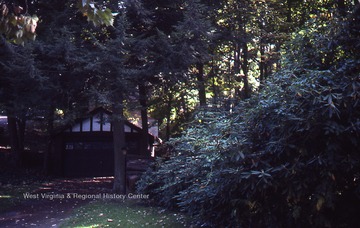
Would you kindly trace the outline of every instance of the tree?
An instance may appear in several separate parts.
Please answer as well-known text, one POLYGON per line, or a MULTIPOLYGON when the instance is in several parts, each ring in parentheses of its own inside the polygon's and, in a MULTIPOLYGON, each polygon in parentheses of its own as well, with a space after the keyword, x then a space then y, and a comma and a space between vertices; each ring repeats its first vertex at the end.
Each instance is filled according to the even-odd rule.
POLYGON ((128 10, 127 16, 130 23, 127 33, 133 38, 130 47, 129 53, 130 57, 126 64, 133 75, 133 79, 137 81, 139 105, 141 112, 142 132, 143 134, 141 146, 144 151, 148 150, 148 113, 149 105, 154 103, 149 101, 149 94, 153 93, 163 86, 168 87, 164 82, 171 82, 179 79, 183 75, 178 71, 182 71, 185 64, 178 60, 179 54, 174 50, 171 37, 174 30, 173 26, 177 24, 182 17, 182 13, 180 9, 181 5, 181 1, 139 1, 130 3, 126 6, 128 10), (168 77, 174 77, 170 80, 168 77))
MULTIPOLYGON (((28 0, 20 1, 15 1, 1 0, 0 5, 1 10, 0 13, 1 17, 0 22, 0 34, 4 34, 7 39, 17 44, 24 45, 25 42, 31 40, 35 40, 36 36, 36 30, 39 19, 36 15, 30 16, 31 11, 27 10, 32 7, 28 5, 28 0)), ((77 0, 76 2, 77 8, 84 16, 96 26, 101 25, 105 25, 109 26, 113 25, 115 13, 112 13, 110 9, 105 7, 104 5, 99 5, 91 0, 77 0)), ((42 5, 41 1, 34 1, 30 3, 35 5, 39 4, 42 5)), ((66 4, 73 1, 69 1, 64 4, 66 4)), ((72 2, 68 7, 71 7, 72 2)))
POLYGON ((154 76, 156 74, 153 69, 153 65, 151 63, 151 59, 150 49, 153 41, 154 23, 152 19, 153 15, 152 11, 146 8, 146 5, 142 1, 126 4, 127 14, 126 14, 129 24, 126 30, 127 35, 133 37, 129 43, 129 58, 127 59, 126 66, 132 74, 133 81, 137 84, 138 96, 138 101, 139 105, 137 106, 140 110, 141 117, 142 135, 140 145, 141 151, 148 151, 149 155, 148 146, 149 142, 148 137, 148 109, 147 105, 148 95, 148 86, 149 82, 154 76))
POLYGON ((204 65, 210 60, 211 54, 210 46, 212 41, 214 38, 214 31, 207 16, 208 8, 199 1, 197 0, 190 0, 184 2, 184 18, 175 26, 176 30, 173 34, 175 45, 179 46, 177 49, 181 51, 180 56, 182 57, 181 61, 185 63, 191 72, 190 74, 196 75, 198 86, 198 90, 200 106, 206 106, 206 89, 205 80, 204 65))
POLYGON ((5 112, 8 117, 8 125, 13 156, 13 160, 17 165, 21 166, 23 160, 24 142, 26 121, 33 115, 36 115, 39 100, 41 96, 41 89, 46 80, 39 72, 34 63, 34 59, 31 55, 31 48, 17 47, 6 42, 1 36, 1 45, 3 51, 0 56, 0 65, 1 75, 0 79, 1 83, 0 88, 0 106, 5 112))
MULTIPOLYGON (((37 76, 48 82, 41 85, 33 85, 34 92, 28 97, 37 100, 42 100, 39 105, 27 104, 22 111, 16 111, 8 112, 11 129, 10 133, 14 134, 12 147, 14 154, 21 154, 23 143, 25 124, 24 117, 20 118, 20 113, 31 113, 30 107, 38 107, 32 111, 46 117, 47 121, 48 149, 45 154, 44 171, 48 170, 48 159, 51 147, 51 136, 53 132, 55 117, 55 110, 60 110, 66 116, 74 116, 74 110, 83 109, 82 103, 87 106, 88 102, 84 99, 86 95, 83 89, 87 75, 76 70, 83 67, 87 60, 83 58, 85 49, 77 49, 77 45, 90 45, 86 41, 91 36, 101 35, 100 32, 90 32, 89 25, 85 26, 82 22, 85 17, 96 26, 113 25, 114 15, 105 5, 96 4, 92 1, 54 1, 50 2, 34 1, 30 2, 26 1, 0 1, 0 31, 7 53, 11 53, 11 49, 20 50, 22 47, 15 47, 12 43, 24 45, 28 40, 35 40, 35 31, 41 34, 39 41, 26 46, 34 46, 34 49, 26 48, 30 52, 25 54, 29 58, 26 62, 34 64, 32 69, 36 71, 37 76), (45 23, 40 28, 36 28, 38 20, 37 16, 30 16, 29 12, 40 14, 45 23), (18 123, 22 120, 17 130, 12 116, 16 117, 18 123), (70 54, 77 50, 77 56, 70 54), (15 136, 20 131, 20 137, 15 136), (20 139, 18 143, 15 139, 20 139)), ((8 71, 4 71, 2 77, 8 78, 12 75, 10 71, 17 71, 16 77, 25 82, 28 72, 20 72, 16 66, 8 66, 8 71)), ((6 90, 3 99, 7 98, 6 102, 13 105, 19 102, 10 95, 12 90, 6 90)), ((14 55, 3 56, 7 63, 16 62, 14 55)), ((17 95, 21 96, 22 91, 17 95)), ((10 79, 7 81, 15 81, 10 79)))
POLYGON ((28 6, 26 0, 24 5, 20 5, 16 3, 9 4, 12 1, 0 1, 1 14, 0 25, 0 35, 5 34, 6 38, 18 44, 24 44, 25 41, 30 40, 35 40, 36 35, 35 33, 37 25, 39 18, 35 15, 31 17, 28 13, 28 6))
POLYGON ((135 84, 131 82, 131 69, 127 68, 126 63, 129 57, 128 50, 130 39, 125 32, 128 25, 125 12, 122 16, 118 16, 116 25, 112 32, 111 39, 106 40, 104 43, 96 42, 91 51, 86 53, 89 60, 85 68, 91 76, 87 81, 87 93, 89 94, 91 102, 108 107, 112 110, 113 137, 114 147, 114 181, 113 190, 118 193, 125 194, 126 190, 126 179, 125 175, 126 165, 126 151, 124 127, 124 110, 126 105, 124 101, 130 96, 131 88, 135 88, 135 84))

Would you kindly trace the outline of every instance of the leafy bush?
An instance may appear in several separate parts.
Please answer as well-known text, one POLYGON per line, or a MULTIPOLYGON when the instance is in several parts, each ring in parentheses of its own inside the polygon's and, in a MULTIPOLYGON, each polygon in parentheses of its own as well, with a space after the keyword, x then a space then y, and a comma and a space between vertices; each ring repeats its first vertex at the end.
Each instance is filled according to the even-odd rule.
POLYGON ((249 227, 355 227, 360 221, 358 214, 360 210, 360 79, 360 59, 357 52, 352 49, 360 46, 360 36, 353 23, 360 25, 360 18, 355 18, 349 23, 335 23, 320 31, 315 29, 309 34, 296 36, 289 46, 287 60, 282 70, 273 76, 258 95, 240 103, 236 112, 230 115, 214 112, 198 112, 204 116, 196 116, 197 124, 192 124, 181 138, 173 139, 170 144, 178 154, 170 159, 159 164, 154 172, 148 172, 139 183, 139 191, 152 195, 156 202, 171 208, 178 208, 194 216, 204 226, 249 227), (303 42, 310 42, 314 48, 318 41, 322 49, 313 56, 314 49, 304 49, 303 42), (343 36, 351 37, 350 45, 343 36), (327 39, 332 45, 323 45, 327 39), (293 56, 300 52, 302 56, 293 56))
POLYGON ((179 201, 176 196, 182 191, 194 185, 202 185, 201 180, 205 180, 211 171, 215 168, 211 166, 217 159, 221 159, 219 152, 227 147, 226 138, 223 138, 224 132, 220 129, 227 129, 230 123, 227 119, 214 123, 218 119, 220 115, 224 118, 226 117, 218 112, 207 112, 201 111, 196 114, 194 122, 188 124, 193 126, 187 129, 187 134, 179 138, 170 140, 166 145, 169 150, 174 150, 170 160, 158 159, 153 168, 148 170, 139 182, 137 187, 140 192, 146 192, 154 201, 172 209, 177 208, 179 201), (209 134, 209 129, 213 129, 216 134, 209 134))

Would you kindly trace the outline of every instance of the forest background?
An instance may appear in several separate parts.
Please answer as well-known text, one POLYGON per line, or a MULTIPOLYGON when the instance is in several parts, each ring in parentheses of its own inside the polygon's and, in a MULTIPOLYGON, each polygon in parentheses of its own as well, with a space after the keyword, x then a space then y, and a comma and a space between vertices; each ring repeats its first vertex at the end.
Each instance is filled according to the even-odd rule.
POLYGON ((359 222, 356 213, 359 209, 360 194, 359 179, 359 110, 360 80, 359 76, 360 18, 359 1, 355 0, 286 0, 203 1, 197 0, 153 1, 103 1, 93 4, 89 1, 18 1, 21 7, 2 7, 10 1, 1 1, 0 111, 8 117, 14 159, 19 165, 26 142, 25 123, 30 119, 41 116, 48 122, 42 133, 46 141, 50 143, 54 129, 72 121, 91 107, 102 106, 109 107, 117 114, 130 118, 131 110, 140 110, 145 133, 149 115, 158 120, 162 139, 168 142, 163 149, 169 152, 170 159, 162 160, 138 183, 139 191, 150 194, 155 201, 166 207, 180 209, 195 216, 201 225, 281 227, 288 226, 352 227, 359 222))

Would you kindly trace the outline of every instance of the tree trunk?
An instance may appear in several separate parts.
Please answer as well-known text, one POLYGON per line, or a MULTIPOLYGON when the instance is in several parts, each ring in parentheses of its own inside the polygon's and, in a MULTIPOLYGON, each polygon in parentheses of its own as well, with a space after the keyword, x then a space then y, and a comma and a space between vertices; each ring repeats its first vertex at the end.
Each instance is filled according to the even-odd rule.
POLYGON ((291 0, 287 0, 287 9, 286 16, 287 20, 285 20, 289 23, 292 22, 292 13, 291 0))
MULTIPOLYGON (((235 43, 234 58, 234 69, 233 69, 235 81, 238 82, 242 82, 243 80, 240 73, 241 71, 241 44, 238 42, 235 43)), ((232 110, 234 100, 237 100, 242 98, 243 96, 241 95, 240 88, 238 87, 236 87, 234 97, 230 96, 230 100, 227 101, 227 105, 228 111, 232 110)), ((238 37, 237 39, 239 39, 238 37)))
POLYGON ((196 66, 198 71, 197 75, 198 87, 199 96, 200 106, 206 106, 206 92, 205 88, 204 71, 204 64, 202 63, 197 63, 196 66))
POLYGON ((172 97, 170 93, 168 96, 167 107, 166 120, 167 118, 166 125, 166 140, 169 140, 170 138, 170 123, 172 104, 172 97))
POLYGON ((50 158, 52 147, 52 138, 54 126, 54 113, 55 109, 53 104, 51 105, 50 106, 49 113, 47 119, 47 142, 48 144, 44 155, 43 166, 43 173, 46 175, 48 175, 50 170, 50 158))
POLYGON ((22 152, 20 148, 19 141, 16 117, 9 115, 7 117, 8 125, 8 129, 9 133, 11 150, 12 154, 12 162, 16 165, 20 167, 22 166, 23 161, 23 156, 22 152))
POLYGON ((120 103, 113 104, 113 117, 112 121, 113 129, 113 134, 114 156, 114 180, 113 189, 115 193, 124 194, 126 193, 126 160, 125 137, 124 128, 123 105, 123 101, 122 96, 118 100, 120 103))
POLYGON ((260 45, 260 61, 259 65, 260 75, 260 83, 262 84, 264 83, 265 73, 265 52, 264 48, 265 49, 264 45, 262 41, 262 40, 261 38, 260 45))
POLYGON ((19 153, 21 154, 20 159, 21 157, 21 162, 23 162, 23 156, 25 145, 25 134, 26 122, 26 118, 25 116, 20 119, 18 117, 17 122, 17 127, 18 127, 17 131, 18 137, 19 153))
POLYGON ((188 115, 188 109, 187 102, 185 98, 186 96, 186 92, 182 92, 180 97, 181 101, 181 105, 183 110, 182 111, 186 117, 187 113, 188 115))
POLYGON ((240 75, 240 64, 241 66, 240 57, 240 45, 239 43, 235 43, 234 58, 234 73, 236 78, 239 73, 240 75))
POLYGON ((24 165, 24 145, 25 133, 26 121, 26 117, 21 118, 21 119, 17 118, 13 115, 8 115, 8 129, 10 138, 10 142, 12 154, 12 161, 16 166, 21 167, 24 165))
POLYGON ((259 20, 258 23, 260 30, 260 45, 259 43, 260 57, 259 65, 260 77, 259 75, 260 87, 264 82, 264 77, 265 59, 265 41, 268 41, 265 39, 265 35, 266 31, 264 27, 266 26, 266 23, 264 19, 263 18, 265 17, 265 13, 262 11, 261 11, 260 15, 261 17, 257 20, 259 20))
POLYGON ((242 50, 243 52, 242 71, 243 69, 243 81, 244 85, 243 92, 244 95, 243 95, 245 99, 250 97, 250 89, 248 79, 248 67, 249 69, 248 62, 248 50, 247 43, 244 42, 242 50))
MULTIPOLYGON (((282 66, 281 65, 281 61, 279 57, 279 55, 277 55, 276 64, 276 71, 279 71, 280 70, 282 66)), ((276 53, 280 53, 281 48, 281 44, 280 46, 279 42, 277 42, 275 47, 275 51, 276 53)), ((268 75, 267 74, 265 78, 267 78, 268 75)))
POLYGON ((146 87, 144 83, 140 83, 139 86, 139 101, 141 108, 141 112, 142 130, 142 134, 140 146, 140 149, 143 154, 144 151, 146 155, 149 155, 148 150, 149 141, 148 132, 149 131, 148 126, 147 99, 147 92, 146 87))
POLYGON ((213 76, 212 79, 212 84, 213 100, 213 104, 217 105, 219 103, 218 100, 218 95, 217 86, 215 84, 215 76, 213 76))

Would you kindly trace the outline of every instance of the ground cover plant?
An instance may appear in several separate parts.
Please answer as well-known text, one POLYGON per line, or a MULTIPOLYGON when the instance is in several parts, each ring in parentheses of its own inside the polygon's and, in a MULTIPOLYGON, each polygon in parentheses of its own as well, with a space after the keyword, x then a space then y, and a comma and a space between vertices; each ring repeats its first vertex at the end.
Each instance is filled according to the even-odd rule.
POLYGON ((74 213, 61 227, 127 227, 131 228, 132 227, 136 228, 141 227, 186 227, 186 219, 182 214, 164 210, 156 207, 150 207, 138 204, 138 202, 133 200, 115 201, 104 200, 102 201, 95 201, 88 204, 77 209, 74 213))
POLYGON ((194 216, 200 226, 219 227, 356 227, 360 221, 357 215, 360 210, 360 154, 359 150, 360 134, 360 58, 358 50, 360 46, 360 16, 359 9, 346 19, 334 19, 327 23, 317 19, 308 22, 304 29, 295 33, 292 41, 286 46, 282 69, 264 84, 258 94, 239 103, 236 110, 230 114, 226 114, 221 110, 200 110, 182 137, 173 140, 168 144, 173 152, 173 157, 154 167, 155 172, 147 172, 138 184, 138 191, 150 195, 155 202, 169 208, 177 208, 194 216))

